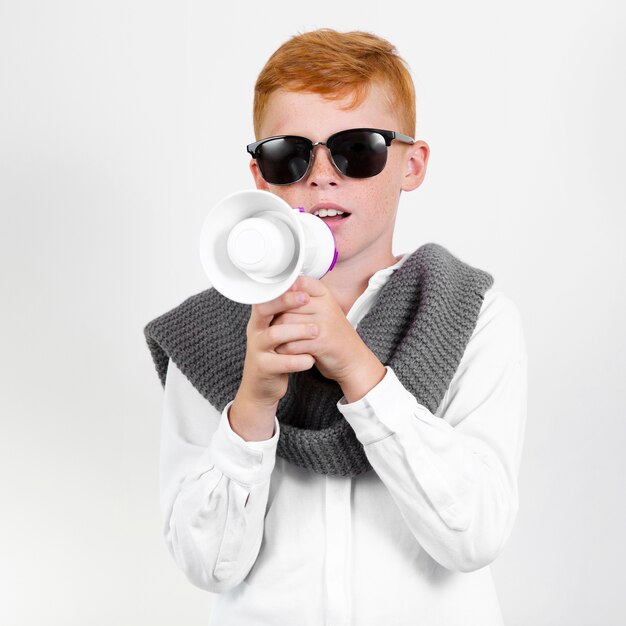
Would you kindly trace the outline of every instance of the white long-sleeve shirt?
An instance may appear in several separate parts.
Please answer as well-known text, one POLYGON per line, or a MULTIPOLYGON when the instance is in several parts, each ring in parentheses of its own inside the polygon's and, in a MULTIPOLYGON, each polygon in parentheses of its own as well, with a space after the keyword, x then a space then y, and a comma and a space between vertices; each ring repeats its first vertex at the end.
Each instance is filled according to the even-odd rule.
MULTIPOLYGON (((473 626, 501 626, 503 621, 489 566, 511 533, 518 508, 517 481, 525 427, 527 357, 519 312, 509 298, 492 289, 486 293, 477 324, 453 379, 435 415, 421 406, 388 366, 384 379, 361 399, 348 405, 342 397, 337 406, 362 444, 374 470, 353 478, 321 475, 294 465, 275 455, 281 426, 276 418, 273 438, 249 443, 232 431, 228 418, 229 403, 220 413, 196 390, 170 359, 165 389, 160 466, 161 504, 165 541, 177 565, 195 586, 217 594, 209 624, 223 626, 473 626)), ((376 273, 346 316, 354 328, 364 316, 391 273, 409 257, 406 253, 397 264, 376 273)))

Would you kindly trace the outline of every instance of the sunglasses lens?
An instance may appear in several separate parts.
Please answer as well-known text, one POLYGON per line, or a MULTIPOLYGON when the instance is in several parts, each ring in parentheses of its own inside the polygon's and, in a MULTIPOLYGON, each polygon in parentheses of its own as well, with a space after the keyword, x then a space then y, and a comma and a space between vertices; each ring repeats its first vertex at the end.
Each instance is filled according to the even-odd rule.
POLYGON ((258 146, 255 156, 263 178, 270 184, 288 184, 300 180, 307 172, 311 155, 311 143, 303 138, 289 136, 269 140, 258 146))
POLYGON ((351 178, 365 178, 377 175, 384 169, 387 158, 387 147, 384 137, 378 133, 366 130, 360 131, 350 131, 336 135, 328 146, 334 162, 341 173, 351 178))

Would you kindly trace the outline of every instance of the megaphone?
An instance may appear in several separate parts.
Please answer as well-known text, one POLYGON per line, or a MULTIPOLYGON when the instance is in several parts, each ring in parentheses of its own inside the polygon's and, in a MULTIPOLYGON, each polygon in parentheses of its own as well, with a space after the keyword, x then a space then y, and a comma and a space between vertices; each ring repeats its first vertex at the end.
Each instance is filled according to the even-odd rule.
POLYGON ((320 278, 333 268, 338 257, 333 232, 323 220, 304 211, 301 207, 293 208, 285 201, 268 191, 246 190, 230 194, 214 206, 205 217, 200 236, 200 257, 203 269, 215 289, 231 300, 246 304, 255 304, 271 300, 286 292, 300 274, 320 278))

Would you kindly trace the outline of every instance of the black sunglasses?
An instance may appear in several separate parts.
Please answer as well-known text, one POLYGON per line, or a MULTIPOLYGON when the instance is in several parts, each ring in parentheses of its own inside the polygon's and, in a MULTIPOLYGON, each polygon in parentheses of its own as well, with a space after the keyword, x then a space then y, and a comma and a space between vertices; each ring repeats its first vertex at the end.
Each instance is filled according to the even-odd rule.
POLYGON ((311 166, 313 158, 313 147, 324 144, 329 151, 331 159, 336 169, 343 175, 353 178, 366 178, 375 176, 384 170, 387 159, 388 147, 394 139, 409 144, 416 143, 413 138, 393 131, 367 128, 358 128, 341 131, 332 135, 324 142, 314 142, 304 137, 288 135, 270 137, 247 145, 247 151, 257 162, 261 174, 265 181, 271 184, 284 185, 294 183, 305 177, 311 166))

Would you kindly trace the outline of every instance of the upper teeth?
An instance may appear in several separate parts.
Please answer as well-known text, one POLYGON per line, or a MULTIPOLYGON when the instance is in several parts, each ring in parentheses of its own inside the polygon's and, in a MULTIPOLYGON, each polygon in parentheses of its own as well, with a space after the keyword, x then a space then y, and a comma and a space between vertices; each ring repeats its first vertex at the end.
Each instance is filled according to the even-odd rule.
POLYGON ((321 217, 343 215, 344 213, 343 211, 332 209, 319 209, 321 210, 315 210, 314 215, 321 217))

